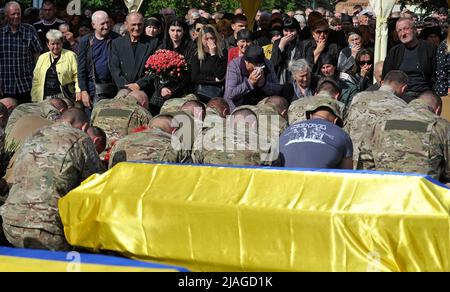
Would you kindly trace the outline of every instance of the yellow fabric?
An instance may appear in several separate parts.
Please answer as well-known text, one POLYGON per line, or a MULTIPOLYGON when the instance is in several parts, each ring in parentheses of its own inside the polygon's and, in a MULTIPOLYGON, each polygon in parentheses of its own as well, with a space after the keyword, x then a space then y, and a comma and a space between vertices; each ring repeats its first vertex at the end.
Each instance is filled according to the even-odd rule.
MULTIPOLYGON (((56 70, 58 73, 58 78, 62 86, 75 82, 75 92, 80 92, 77 76, 77 57, 75 53, 69 50, 63 49, 61 54, 61 58, 56 65, 56 70)), ((50 67, 51 63, 50 58, 50 51, 41 55, 38 59, 34 72, 31 94, 32 100, 34 102, 38 102, 43 100, 45 80, 46 75, 47 71, 50 67)))
POLYGON ((59 261, 44 260, 5 256, 0 256, 0 271, 3 272, 65 272, 74 271, 85 272, 171 272, 175 272, 176 270, 145 268, 101 265, 93 264, 82 264, 78 267, 71 263, 59 261))
POLYGON ((248 20, 248 24, 247 27, 251 30, 253 30, 253 25, 255 21, 256 14, 262 3, 262 0, 240 0, 241 6, 243 10, 245 15, 246 15, 248 20))
POLYGON ((159 261, 185 267, 194 271, 431 271, 450 271, 450 191, 420 176, 402 176, 390 174, 376 174, 293 171, 274 169, 254 169, 121 163, 105 174, 91 177, 59 201, 60 214, 69 244, 88 248, 112 250, 137 259, 159 261))

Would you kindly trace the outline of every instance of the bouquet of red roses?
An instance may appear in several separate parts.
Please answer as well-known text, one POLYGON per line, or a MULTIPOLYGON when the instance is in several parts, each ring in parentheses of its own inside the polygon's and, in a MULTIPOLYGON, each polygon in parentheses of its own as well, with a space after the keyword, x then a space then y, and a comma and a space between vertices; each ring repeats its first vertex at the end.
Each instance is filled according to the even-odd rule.
POLYGON ((147 70, 147 74, 153 77, 156 77, 163 81, 177 80, 184 73, 188 71, 188 65, 183 55, 173 51, 167 50, 158 50, 152 55, 148 59, 145 66, 147 70))

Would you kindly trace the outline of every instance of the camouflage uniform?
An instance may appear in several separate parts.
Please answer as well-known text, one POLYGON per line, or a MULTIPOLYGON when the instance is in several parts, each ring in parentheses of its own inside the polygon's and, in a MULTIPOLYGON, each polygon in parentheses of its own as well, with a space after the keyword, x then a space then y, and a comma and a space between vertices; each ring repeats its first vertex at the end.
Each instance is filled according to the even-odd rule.
POLYGON ((112 145, 113 141, 117 140, 131 133, 136 128, 142 126, 147 125, 153 116, 148 111, 138 104, 135 98, 131 96, 128 96, 124 98, 104 99, 96 103, 93 110, 91 120, 93 126, 97 126, 105 131, 107 138, 107 149, 112 145))
POLYGON ((60 117, 61 113, 54 106, 50 104, 49 100, 47 100, 37 103, 28 103, 22 104, 18 106, 12 111, 10 116, 9 116, 7 125, 5 129, 6 136, 11 130, 16 122, 22 117, 26 115, 31 114, 38 115, 49 120, 54 121, 60 117))
POLYGON ((361 149, 358 165, 358 169, 375 169, 381 171, 414 172, 428 175, 437 180, 441 179, 445 182, 450 182, 448 174, 449 166, 448 154, 449 150, 448 143, 448 126, 442 124, 438 125, 438 117, 433 115, 425 114, 413 108, 418 105, 416 104, 393 114, 382 121, 378 121, 370 135, 365 136, 361 144, 361 149))
POLYGON ((160 113, 168 113, 177 112, 181 111, 181 106, 188 101, 197 100, 199 99, 193 94, 189 94, 182 98, 175 98, 166 100, 162 106, 160 110, 160 113))
POLYGON ((10 137, 10 133, 17 121, 23 116, 32 114, 37 115, 49 120, 54 121, 60 117, 61 113, 54 106, 50 104, 49 100, 47 100, 37 103, 28 103, 22 104, 17 107, 12 111, 5 129, 5 149, 7 152, 6 154, 11 157, 18 147, 16 141, 10 137))
POLYGON ((25 141, 18 152, 14 167, 14 183, 5 204, 0 209, 0 214, 3 219, 3 228, 8 241, 16 247, 35 247, 53 250, 64 249, 68 247, 64 237, 63 227, 58 212, 58 200, 80 184, 83 180, 93 174, 104 170, 91 139, 85 133, 64 122, 60 122, 40 129, 25 141))
POLYGON ((268 161, 271 157, 267 152, 259 149, 258 138, 258 132, 252 129, 238 129, 235 131, 231 128, 226 126, 224 127, 217 126, 206 131, 195 140, 192 158, 194 163, 201 164, 247 165, 248 166, 271 165, 274 161, 268 161))
MULTIPOLYGON (((316 102, 320 98, 327 98, 331 99, 332 97, 328 94, 322 93, 315 96, 309 96, 301 98, 293 102, 290 106, 288 112, 288 120, 290 125, 307 120, 305 112, 306 107, 311 104, 316 102)), ((345 113, 345 104, 341 102, 338 102, 340 109, 341 116, 344 117, 345 113)))
POLYGON ((359 148, 364 136, 368 134, 377 122, 392 114, 401 112, 407 107, 407 103, 395 95, 391 88, 387 86, 382 86, 378 91, 368 92, 361 92, 354 97, 348 111, 347 117, 345 119, 344 130, 349 134, 353 142, 354 153, 353 158, 354 162, 358 161, 359 153, 359 148))
POLYGON ((109 163, 109 168, 111 168, 119 162, 130 161, 139 161, 141 160, 155 162, 171 162, 175 163, 184 162, 188 159, 190 159, 190 153, 182 150, 180 142, 176 139, 171 140, 173 136, 157 128, 153 128, 137 133, 133 133, 118 140, 116 144, 112 148, 109 163))

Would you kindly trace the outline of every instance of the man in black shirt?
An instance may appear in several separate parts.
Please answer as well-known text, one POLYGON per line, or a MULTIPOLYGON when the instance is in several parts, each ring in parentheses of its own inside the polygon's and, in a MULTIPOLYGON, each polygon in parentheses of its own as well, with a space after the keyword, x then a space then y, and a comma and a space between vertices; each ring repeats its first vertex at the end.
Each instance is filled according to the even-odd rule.
POLYGON ((413 20, 406 18, 402 18, 397 21, 396 30, 401 43, 392 48, 388 53, 384 63, 383 72, 383 78, 389 72, 393 70, 400 70, 405 72, 408 77, 408 87, 407 91, 402 97, 407 103, 416 98, 423 92, 432 89, 435 78, 436 70, 436 46, 428 42, 418 39, 413 20))
MULTIPOLYGON (((33 25, 37 32, 40 40, 42 44, 46 44, 47 40, 46 37, 46 33, 51 29, 58 30, 60 25, 65 22, 56 18, 56 8, 54 2, 47 0, 43 2, 41 9, 42 16, 42 20, 33 24, 33 25)), ((44 48, 45 51, 48 51, 48 48, 44 48)))

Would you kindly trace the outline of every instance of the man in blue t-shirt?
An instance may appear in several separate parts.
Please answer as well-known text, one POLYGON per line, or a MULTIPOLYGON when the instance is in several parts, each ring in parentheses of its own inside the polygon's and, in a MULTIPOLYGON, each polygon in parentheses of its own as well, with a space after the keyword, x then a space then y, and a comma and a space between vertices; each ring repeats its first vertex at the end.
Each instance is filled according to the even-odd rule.
POLYGON ((89 115, 93 104, 104 98, 113 98, 118 89, 114 86, 109 67, 110 43, 114 39, 120 36, 111 30, 108 14, 103 11, 96 11, 92 16, 92 23, 95 33, 84 36, 80 41, 78 59, 78 80, 81 91, 80 100, 88 110, 89 115), (98 91, 103 88, 103 92, 98 91))
POLYGON ((282 162, 285 167, 303 168, 352 169, 352 162, 353 148, 351 139, 349 135, 341 129, 343 125, 339 106, 336 100, 328 97, 319 97, 305 109, 308 120, 291 125, 280 137, 280 154, 282 162))

